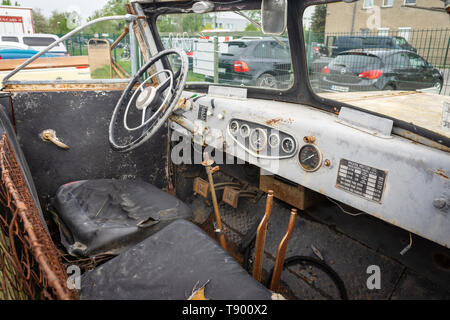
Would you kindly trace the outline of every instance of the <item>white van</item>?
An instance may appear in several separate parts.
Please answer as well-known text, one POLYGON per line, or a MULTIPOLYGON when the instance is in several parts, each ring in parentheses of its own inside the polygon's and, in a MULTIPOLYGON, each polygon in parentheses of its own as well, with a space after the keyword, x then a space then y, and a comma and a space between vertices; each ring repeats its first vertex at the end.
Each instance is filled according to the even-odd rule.
MULTIPOLYGON (((60 38, 53 34, 25 34, 21 35, 2 35, 0 41, 16 42, 21 43, 28 46, 34 50, 39 51, 45 48, 52 43, 58 40, 60 38)), ((59 45, 51 49, 49 53, 59 56, 68 56, 67 50, 64 44, 60 43, 59 45)))

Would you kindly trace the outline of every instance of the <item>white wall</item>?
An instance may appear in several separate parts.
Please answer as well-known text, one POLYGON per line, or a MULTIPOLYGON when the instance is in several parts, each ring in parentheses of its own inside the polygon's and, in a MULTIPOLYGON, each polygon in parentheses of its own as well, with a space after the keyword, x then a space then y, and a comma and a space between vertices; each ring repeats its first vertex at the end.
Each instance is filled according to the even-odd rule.
POLYGON ((30 8, 7 6, 0 6, 0 34, 3 35, 26 34, 33 34, 34 30, 32 16, 32 9, 30 8))

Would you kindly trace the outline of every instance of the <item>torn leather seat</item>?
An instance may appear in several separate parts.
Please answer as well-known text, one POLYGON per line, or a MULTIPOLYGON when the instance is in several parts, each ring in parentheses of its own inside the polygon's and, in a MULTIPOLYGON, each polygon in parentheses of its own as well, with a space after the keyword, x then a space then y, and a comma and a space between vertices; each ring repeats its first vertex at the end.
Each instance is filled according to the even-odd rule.
POLYGON ((65 184, 59 188, 56 195, 52 200, 52 206, 57 210, 62 243, 70 254, 78 256, 91 257, 104 254, 118 254, 160 230, 174 220, 191 218, 192 214, 190 208, 178 199, 152 185, 142 181, 105 179, 101 180, 86 180, 65 184))
POLYGON ((192 223, 184 220, 178 220, 167 226, 162 230, 95 269, 84 274, 81 280, 81 298, 88 300, 92 299, 127 300, 135 299, 144 300, 185 300, 191 296, 193 289, 203 286, 206 299, 213 300, 264 300, 271 299, 272 292, 256 281, 227 253, 211 238, 198 227, 192 223))

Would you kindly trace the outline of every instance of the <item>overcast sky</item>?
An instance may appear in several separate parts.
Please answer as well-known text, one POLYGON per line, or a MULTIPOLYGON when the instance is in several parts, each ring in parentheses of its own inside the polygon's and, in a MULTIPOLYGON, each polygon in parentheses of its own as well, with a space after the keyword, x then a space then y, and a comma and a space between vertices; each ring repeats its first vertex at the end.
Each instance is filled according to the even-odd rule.
POLYGON ((47 0, 15 0, 10 2, 17 1, 21 6, 26 7, 30 7, 34 9, 39 8, 45 16, 49 17, 54 10, 61 12, 73 11, 73 9, 79 12, 84 20, 94 13, 94 11, 100 9, 105 5, 108 0, 71 0, 67 1, 47 0))

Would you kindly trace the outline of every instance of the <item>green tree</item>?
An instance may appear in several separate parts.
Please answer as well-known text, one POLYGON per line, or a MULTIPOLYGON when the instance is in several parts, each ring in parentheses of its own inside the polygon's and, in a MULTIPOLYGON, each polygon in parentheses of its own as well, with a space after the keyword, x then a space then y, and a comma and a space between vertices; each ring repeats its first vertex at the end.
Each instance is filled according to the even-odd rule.
POLYGON ((172 15, 164 15, 166 16, 161 16, 157 21, 157 27, 160 33, 161 32, 174 32, 176 31, 176 27, 172 18, 172 15))
MULTIPOLYGON (((88 18, 88 22, 102 17, 116 15, 123 15, 127 14, 125 5, 130 1, 128 0, 109 0, 102 9, 96 11, 93 15, 88 18)), ((125 25, 124 21, 108 21, 106 22, 98 23, 86 29, 85 33, 106 33, 110 34, 115 33, 119 33, 123 32, 125 25)))
POLYGON ((203 25, 204 25, 204 15, 202 14, 184 14, 183 17, 181 25, 182 27, 182 31, 187 32, 197 32, 201 30, 203 25))
POLYGON ((312 30, 314 36, 314 40, 319 41, 317 42, 322 42, 324 41, 325 33, 325 27, 327 11, 327 6, 325 5, 318 5, 315 10, 311 20, 311 32, 312 30))
POLYGON ((10 5, 12 5, 10 0, 2 0, 2 5, 12 6, 10 5))
POLYGON ((57 11, 53 11, 51 16, 49 19, 49 26, 52 33, 55 33, 61 35, 70 32, 70 30, 67 26, 66 14, 57 11))
POLYGON ((247 24, 247 25, 244 30, 246 32, 257 32, 261 30, 258 27, 251 23, 247 24))
POLYGON ((49 20, 41 13, 40 9, 34 9, 32 12, 33 16, 33 20, 36 34, 37 33, 50 33, 52 32, 51 28, 49 24, 49 20))
POLYGON ((210 30, 213 29, 213 25, 209 22, 207 22, 202 26, 200 31, 206 30, 210 30))

